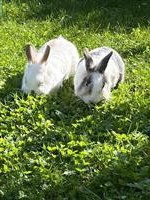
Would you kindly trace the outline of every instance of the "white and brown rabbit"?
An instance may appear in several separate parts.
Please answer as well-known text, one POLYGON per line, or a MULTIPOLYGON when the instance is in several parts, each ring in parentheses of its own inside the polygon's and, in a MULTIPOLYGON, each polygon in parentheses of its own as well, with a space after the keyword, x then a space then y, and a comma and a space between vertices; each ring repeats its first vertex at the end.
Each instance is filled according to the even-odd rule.
POLYGON ((49 41, 41 47, 38 51, 31 45, 27 45, 26 48, 26 54, 28 62, 25 70, 22 82, 22 89, 24 93, 30 94, 32 90, 33 91, 38 94, 48 94, 54 90, 62 86, 63 80, 68 78, 73 75, 74 75, 75 71, 75 69, 79 60, 79 57, 77 49, 74 44, 60 36, 57 38, 49 41))
POLYGON ((124 63, 121 57, 116 51, 111 48, 107 47, 100 47, 102 48, 97 48, 89 52, 88 52, 87 48, 84 52, 84 57, 80 59, 80 60, 77 67, 76 73, 74 79, 74 85, 75 95, 79 97, 81 99, 86 103, 96 103, 104 99, 105 100, 109 100, 111 96, 111 89, 117 87, 119 83, 123 82, 124 78, 124 63))

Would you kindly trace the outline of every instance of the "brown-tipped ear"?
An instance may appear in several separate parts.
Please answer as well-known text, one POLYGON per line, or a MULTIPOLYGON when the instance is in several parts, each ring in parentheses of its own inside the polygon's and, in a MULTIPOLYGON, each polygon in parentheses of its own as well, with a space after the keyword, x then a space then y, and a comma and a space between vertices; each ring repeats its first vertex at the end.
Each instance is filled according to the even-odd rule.
POLYGON ((84 54, 86 68, 87 71, 91 71, 91 67, 93 63, 93 60, 89 53, 88 49, 86 48, 84 51, 83 56, 84 54))
POLYGON ((43 56, 41 60, 41 63, 46 62, 48 58, 50 51, 50 47, 51 46, 47 45, 43 56))
POLYGON ((97 71, 99 71, 99 73, 104 73, 105 70, 109 61, 109 60, 113 53, 113 51, 112 51, 104 57, 98 65, 97 67, 97 71))
POLYGON ((36 54, 37 53, 35 47, 29 44, 27 45, 26 46, 25 50, 28 61, 29 62, 35 63, 33 62, 35 62, 36 54))

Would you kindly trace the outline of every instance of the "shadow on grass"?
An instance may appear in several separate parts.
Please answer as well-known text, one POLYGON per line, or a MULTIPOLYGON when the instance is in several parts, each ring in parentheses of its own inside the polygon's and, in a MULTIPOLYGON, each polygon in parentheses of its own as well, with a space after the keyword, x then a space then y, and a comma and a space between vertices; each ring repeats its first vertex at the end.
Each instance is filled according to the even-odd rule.
POLYGON ((85 28, 90 30, 94 29, 91 31, 98 32, 108 28, 113 30, 117 32, 122 28, 129 32, 133 28, 140 26, 149 26, 150 14, 149 16, 150 5, 148 0, 135 0, 131 1, 129 0, 125 1, 119 0, 111 0, 107 1, 97 0, 85 0, 87 1, 74 0, 70 1, 66 0, 62 1, 56 0, 49 1, 39 0, 28 1, 24 0, 19 0, 21 1, 16 1, 18 7, 24 2, 28 4, 28 9, 21 11, 26 13, 25 14, 22 19, 18 17, 18 22, 27 19, 31 19, 44 20, 49 18, 53 20, 58 19, 64 28, 65 27, 76 25, 80 28, 85 28))
POLYGON ((19 73, 16 75, 14 75, 7 78, 4 85, 0 90, 0 100, 3 101, 6 97, 11 96, 9 95, 20 91, 21 91, 21 86, 22 78, 23 74, 19 73))

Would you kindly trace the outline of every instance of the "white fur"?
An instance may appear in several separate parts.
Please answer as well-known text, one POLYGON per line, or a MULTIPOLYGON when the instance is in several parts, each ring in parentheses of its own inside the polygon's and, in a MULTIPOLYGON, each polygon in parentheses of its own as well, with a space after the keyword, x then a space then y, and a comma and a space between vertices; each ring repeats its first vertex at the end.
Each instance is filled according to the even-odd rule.
POLYGON ((81 59, 78 64, 76 72, 74 79, 74 87, 75 95, 82 99, 85 103, 92 103, 90 102, 96 103, 103 99, 108 100, 111 98, 111 89, 115 87, 119 79, 120 75, 121 74, 122 74, 122 78, 120 82, 122 82, 124 78, 124 64, 122 59, 120 55, 114 50, 110 48, 106 47, 100 47, 102 48, 97 48, 89 52, 89 53, 93 60, 94 66, 96 66, 110 51, 114 51, 111 57, 110 58, 105 71, 104 70, 104 74, 102 74, 96 71, 97 72, 92 72, 92 80, 93 88, 91 93, 88 93, 88 86, 81 87, 83 81, 85 77, 86 77, 90 74, 89 73, 86 69, 85 64, 85 58, 81 58, 81 59), (102 84, 103 76, 105 76, 106 83, 105 84, 103 88, 102 90, 102 88, 103 82, 102 84))
POLYGON ((38 52, 34 52, 35 54, 35 63, 28 61, 24 74, 22 82, 22 91, 29 94, 32 90, 33 91, 38 94, 47 94, 60 87, 61 87, 64 79, 68 79, 70 76, 74 75, 76 66, 79 59, 79 57, 77 49, 74 44, 65 39, 61 36, 58 37, 58 38, 51 40, 41 47, 38 52), (50 47, 50 52, 46 62, 41 63, 40 60, 41 60, 44 53, 47 45, 51 46, 50 47))

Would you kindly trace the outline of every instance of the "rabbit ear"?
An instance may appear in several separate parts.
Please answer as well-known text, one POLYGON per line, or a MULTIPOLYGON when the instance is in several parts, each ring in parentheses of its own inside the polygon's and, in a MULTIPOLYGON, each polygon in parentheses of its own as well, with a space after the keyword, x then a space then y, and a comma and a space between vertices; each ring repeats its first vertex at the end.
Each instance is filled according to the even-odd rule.
POLYGON ((35 62, 36 54, 37 53, 35 47, 29 44, 27 45, 26 46, 25 50, 28 61, 29 62, 35 63, 33 62, 35 62))
POLYGON ((91 65, 92 67, 93 60, 89 53, 89 52, 87 48, 84 50, 84 54, 86 69, 87 71, 91 71, 91 65))
POLYGON ((100 73, 104 73, 105 70, 107 66, 109 60, 113 53, 112 50, 110 53, 103 58, 99 64, 98 63, 97 69, 99 72, 100 73))
POLYGON ((47 45, 43 56, 41 60, 41 63, 46 62, 48 58, 50 51, 50 47, 51 46, 47 45))

